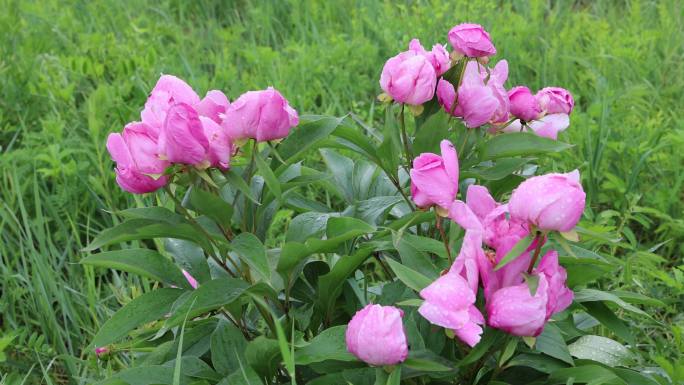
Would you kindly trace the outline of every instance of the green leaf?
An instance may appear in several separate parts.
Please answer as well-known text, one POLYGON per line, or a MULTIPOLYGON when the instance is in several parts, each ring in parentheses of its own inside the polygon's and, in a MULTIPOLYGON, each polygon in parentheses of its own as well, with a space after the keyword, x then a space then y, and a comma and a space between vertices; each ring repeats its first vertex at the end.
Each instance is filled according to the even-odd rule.
POLYGON ((494 271, 497 271, 512 261, 523 253, 532 244, 534 240, 534 235, 529 234, 517 242, 512 249, 508 251, 494 269, 494 271))
POLYGON ((113 251, 104 252, 86 257, 80 261, 81 264, 114 269, 131 273, 169 284, 190 289, 191 287, 183 275, 180 269, 169 260, 155 251, 148 249, 125 249, 113 251))
POLYGON ((614 294, 607 292, 594 289, 583 289, 575 292, 574 301, 580 303, 584 302, 603 301, 607 301, 612 302, 625 310, 632 312, 639 315, 651 318, 649 314, 638 308, 626 302, 614 294))
POLYGON ((403 239, 403 233, 395 233, 393 236, 393 242, 396 249, 398 251, 403 265, 433 280, 439 277, 440 269, 437 268, 428 255, 424 252, 420 251, 405 239, 403 239))
POLYGON ((445 113, 436 113, 427 118, 418 130, 413 142, 413 153, 417 155, 421 153, 440 153, 440 144, 441 140, 447 137, 449 125, 448 124, 449 116, 445 113))
POLYGON ((144 219, 140 218, 127 220, 111 228, 105 230, 93 239, 93 241, 83 250, 88 251, 92 251, 107 245, 125 242, 135 240, 159 238, 175 238, 187 240, 199 243, 204 248, 208 250, 211 248, 205 235, 197 231, 193 226, 188 223, 173 223, 152 219, 144 219))
POLYGON ((344 256, 339 259, 330 272, 319 277, 318 284, 318 292, 320 305, 326 315, 330 315, 337 299, 342 292, 344 282, 371 254, 373 248, 367 247, 363 247, 350 256, 344 256))
POLYGON ((285 242, 303 242, 312 237, 320 238, 324 233, 328 221, 331 215, 327 213, 308 212, 299 215, 292 219, 288 227, 285 237, 285 242))
POLYGON ((317 362, 322 362, 327 360, 346 361, 356 361, 356 359, 352 354, 348 352, 346 345, 345 338, 346 325, 341 325, 330 328, 323 331, 311 340, 309 344, 296 350, 296 364, 301 365, 308 365, 317 362))
POLYGON ((231 225, 231 219, 233 215, 233 207, 227 202, 222 199, 218 196, 200 189, 196 186, 193 186, 190 191, 189 196, 189 200, 191 207, 193 210, 210 218, 223 228, 229 228, 231 225))
POLYGON ((230 304, 241 296, 246 291, 249 286, 245 281, 234 278, 221 278, 209 281, 201 285, 189 295, 184 302, 177 307, 166 322, 166 327, 171 327, 181 323, 186 313, 189 314, 189 319, 230 304))
POLYGON ((266 163, 258 153, 257 153, 255 158, 258 171, 260 175, 262 175, 266 184, 278 201, 282 201, 282 191, 280 183, 272 170, 266 163))
POLYGON ((395 366, 393 370, 388 377, 387 381, 387 385, 400 385, 401 379, 401 366, 395 366))
POLYGON ((586 335, 579 338, 568 347, 571 355, 580 359, 586 359, 596 361, 609 366, 629 366, 633 361, 633 355, 625 346, 611 339, 605 337, 593 335, 586 335))
POLYGON ((465 170, 461 176, 461 180, 471 175, 479 179, 488 180, 500 180, 518 170, 527 163, 533 159, 531 158, 500 158, 493 165, 485 166, 481 165, 470 169, 465 170))
POLYGON ((457 363, 457 366, 461 367, 469 365, 476 362, 489 351, 492 346, 497 345, 505 338, 503 333, 498 330, 490 328, 485 328, 484 333, 480 341, 462 360, 457 363))
MULTIPOLYGON (((597 365, 586 365, 575 367, 559 369, 553 372, 552 372, 546 383, 550 385, 561 384, 576 384, 580 383, 603 384, 617 379, 614 373, 608 369, 597 365)), ((622 384, 625 382, 618 382, 618 384, 622 384)))
POLYGON ((586 309, 589 314, 614 333, 619 337, 633 345, 635 342, 635 338, 631 330, 610 308, 600 301, 596 301, 592 302, 585 302, 581 305, 586 309))
POLYGON ((266 252, 266 249, 259 239, 253 233, 241 233, 231 241, 231 247, 249 267, 258 273, 266 282, 270 282, 271 278, 271 273, 266 252))
POLYGON ((277 340, 267 338, 263 336, 259 336, 248 343, 245 352, 245 357, 248 364, 263 378, 265 377, 270 378, 276 373, 282 359, 279 345, 277 340))
POLYGON ((396 261, 391 258, 385 258, 384 260, 387 262, 399 280, 400 280, 407 286, 417 292, 421 291, 424 288, 431 284, 433 280, 421 274, 416 271, 409 268, 396 261))
POLYGON ((615 266, 603 261, 591 258, 573 257, 559 257, 559 263, 567 270, 567 283, 568 287, 573 288, 578 286, 582 286, 594 281, 604 275, 616 269, 615 266))
POLYGON ((211 361, 214 368, 223 375, 227 375, 240 369, 240 363, 245 361, 244 354, 247 342, 242 334, 236 327, 224 320, 220 320, 215 330, 212 334, 210 339, 211 361))
POLYGON ((258 205, 260 204, 257 198, 253 194, 250 188, 240 175, 238 175, 234 170, 230 169, 224 173, 227 181, 230 185, 238 190, 250 200, 258 205))
POLYGON ((568 365, 561 361, 545 355, 539 354, 521 354, 516 356, 507 363, 505 367, 524 366, 529 367, 547 374, 559 369, 566 367, 568 365))
MULTIPOLYGON (((109 379, 96 383, 98 385, 112 384, 110 380, 118 380, 123 381, 129 385, 172 385, 174 372, 172 367, 153 365, 155 366, 148 366, 134 367, 117 372, 109 379)), ((185 385, 191 383, 191 378, 182 374, 179 379, 181 385, 185 385)))
POLYGON ((537 338, 535 346, 535 349, 550 356, 566 362, 571 365, 574 365, 574 362, 570 354, 570 353, 561 333, 560 329, 551 323, 547 323, 544 328, 543 332, 537 338))
POLYGON ((651 378, 646 376, 634 370, 618 368, 610 368, 614 373, 628 384, 651 385, 661 385, 651 378))
POLYGON ((162 288, 144 294, 136 298, 117 311, 111 318, 104 323, 92 341, 91 346, 98 347, 102 347, 114 342, 125 336, 129 332, 139 326, 159 319, 163 317, 170 311, 173 303, 186 291, 172 288, 162 288))
POLYGON ((434 372, 449 371, 453 369, 442 364, 431 360, 419 358, 409 358, 401 364, 410 369, 418 371, 427 372, 434 372))
POLYGON ((488 159, 505 158, 534 155, 563 151, 572 147, 572 145, 543 137, 537 136, 536 134, 523 132, 517 133, 509 133, 498 135, 484 143, 484 147, 481 153, 481 158, 484 160, 488 159))
POLYGON ((321 116, 311 116, 302 116, 300 125, 291 132, 287 137, 278 147, 278 152, 288 165, 298 160, 311 149, 320 145, 343 121, 344 117, 339 118, 335 117, 321 116))

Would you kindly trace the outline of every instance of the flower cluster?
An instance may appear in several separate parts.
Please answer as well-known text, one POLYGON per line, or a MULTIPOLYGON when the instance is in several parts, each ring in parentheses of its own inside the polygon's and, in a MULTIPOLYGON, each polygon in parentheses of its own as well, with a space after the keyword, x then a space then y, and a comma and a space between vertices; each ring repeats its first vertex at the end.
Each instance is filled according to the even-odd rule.
MULTIPOLYGON (((466 230, 460 251, 449 269, 419 293, 423 301, 417 312, 431 323, 453 331, 454 335, 471 347, 480 341, 484 324, 517 336, 538 336, 550 318, 568 307, 573 299, 573 292, 566 286, 566 271, 559 264, 557 251, 545 247, 550 232, 569 232, 575 227, 584 210, 585 196, 577 170, 566 174, 553 173, 529 178, 514 190, 508 202, 497 202, 484 186, 473 184, 467 188, 465 201, 458 200, 459 180, 459 163, 457 151, 449 140, 440 143, 441 154, 424 153, 415 158, 410 171, 411 195, 416 206, 423 209, 434 208, 439 215, 449 218, 466 230), (484 297, 483 309, 476 307, 476 299, 481 286, 484 297), (516 257, 514 247, 528 244, 516 257)), ((496 50, 487 32, 477 24, 460 24, 448 32, 453 53, 447 53, 444 46, 436 45, 429 52, 414 38, 408 50, 388 60, 383 68, 380 84, 385 93, 396 102, 418 106, 436 98, 446 113, 461 119, 469 129, 489 125, 489 133, 530 131, 540 136, 556 139, 558 132, 567 129, 574 102, 568 90, 549 86, 533 94, 527 87, 519 86, 506 90, 504 84, 508 77, 508 63, 503 59, 491 68, 485 66, 496 50), (457 85, 447 79, 447 71, 458 63, 462 69, 457 85)), ((406 338, 401 321, 401 310, 390 306, 368 305, 352 318, 347 331, 347 348, 360 359, 373 365, 391 365, 403 361, 407 355, 406 338)))
POLYGON ((412 105, 422 105, 437 96, 437 100, 446 112, 461 119, 467 127, 474 128, 489 124, 492 131, 512 132, 531 131, 540 136, 556 139, 558 134, 569 126, 569 116, 574 106, 573 96, 566 90, 558 87, 546 87, 534 94, 526 86, 516 86, 507 91, 504 85, 508 77, 508 63, 503 59, 490 69, 486 64, 491 56, 497 53, 487 32, 478 24, 460 24, 451 29, 447 37, 454 51, 450 55, 443 45, 434 45, 431 51, 426 51, 417 39, 411 40, 408 50, 391 58, 385 63, 380 80, 381 89, 396 102, 412 105), (463 71, 458 84, 454 84, 444 76, 454 63, 462 63, 463 71))
POLYGON ((173 164, 187 165, 200 169, 211 167, 226 169, 230 168, 230 160, 238 145, 248 139, 253 139, 259 142, 280 139, 287 136, 291 128, 298 124, 298 114, 278 91, 270 87, 265 90, 247 92, 231 103, 222 91, 210 90, 203 99, 184 81, 172 75, 162 75, 151 92, 140 115, 141 121, 131 122, 124 127, 123 132, 110 134, 107 140, 107 148, 116 165, 116 179, 121 188, 129 192, 139 194, 155 191, 168 183, 168 177, 165 173, 166 169, 173 164))

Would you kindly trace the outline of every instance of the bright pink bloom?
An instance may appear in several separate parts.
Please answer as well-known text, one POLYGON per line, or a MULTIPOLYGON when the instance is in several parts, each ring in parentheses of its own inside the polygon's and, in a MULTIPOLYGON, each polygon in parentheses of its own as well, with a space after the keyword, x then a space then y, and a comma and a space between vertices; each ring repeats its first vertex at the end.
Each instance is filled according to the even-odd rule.
POLYGON ((479 342, 483 330, 481 326, 484 322, 483 316, 474 304, 476 299, 475 294, 461 275, 450 271, 436 280, 420 292, 421 297, 425 300, 418 310, 421 315, 433 324, 447 328, 452 329, 458 337, 470 346, 474 346, 479 342))
POLYGON ((580 183, 579 171, 575 171, 565 174, 553 173, 529 178, 518 186, 513 192, 509 204, 510 214, 512 218, 535 226, 542 231, 553 230, 563 232, 569 231, 574 228, 583 213, 586 195, 580 183))
POLYGON ((472 128, 480 126, 490 122, 499 122, 507 119, 509 105, 508 96, 503 86, 507 77, 508 69, 506 61, 500 61, 488 75, 484 68, 480 70, 478 62, 471 61, 467 64, 461 84, 458 90, 458 99, 456 107, 452 106, 456 100, 456 93, 453 85, 444 79, 440 79, 437 88, 437 95, 438 101, 445 111, 463 119, 468 127, 472 128), (489 76, 488 83, 484 83, 489 76))
POLYGON ((230 164, 230 158, 233 151, 233 144, 223 128, 213 120, 204 116, 199 117, 203 130, 203 132, 208 141, 209 145, 207 156, 211 166, 224 169, 228 169, 230 164))
POLYGON ((486 305, 488 316, 488 324, 493 327, 503 330, 508 333, 519 336, 538 336, 543 330, 546 320, 547 293, 548 285, 547 281, 544 275, 540 275, 537 289, 534 296, 530 295, 530 290, 527 283, 523 283, 513 286, 505 287, 495 292, 488 300, 486 305))
POLYGON ((560 113, 569 115, 572 111, 574 107, 574 100, 570 92, 565 89, 558 87, 546 87, 537 92, 536 97, 539 102, 541 109, 547 114, 553 114, 560 113))
POLYGON ((230 105, 230 102, 224 93, 218 90, 210 90, 202 100, 197 104, 196 109, 199 115, 207 117, 211 119, 218 124, 221 124, 223 116, 230 105))
POLYGON ((203 127, 198 114, 194 108, 187 104, 183 103, 179 103, 170 107, 160 134, 158 143, 160 154, 171 162, 187 164, 206 168, 208 159, 209 143, 204 133, 203 127))
POLYGON ((408 50, 397 55, 389 59, 385 64, 381 73, 380 84, 381 88, 391 97, 398 102, 413 105, 419 105, 433 99, 437 77, 433 64, 427 59, 425 55, 414 50, 408 50))
POLYGON ((157 143, 152 129, 149 125, 139 122, 128 123, 121 134, 113 133, 108 136, 107 143, 107 148, 112 158, 117 164, 115 171, 117 183, 126 191, 133 193, 140 194, 155 191, 167 184, 167 177, 162 175, 169 163, 159 158, 157 150, 157 143))
POLYGON ((165 121, 167 112, 172 105, 179 103, 184 103, 193 106, 197 105, 200 101, 199 97, 191 87, 184 81, 172 75, 162 75, 157 82, 145 104, 145 108, 141 111, 141 120, 151 126, 156 135, 158 135, 165 121))
POLYGON ((424 56, 432 65, 436 73, 436 76, 440 76, 446 72, 450 67, 451 64, 449 54, 444 46, 440 44, 435 44, 429 52, 425 50, 418 39, 412 39, 409 45, 409 50, 414 51, 424 56))
POLYGON ((193 289, 197 289, 199 285, 199 284, 195 278, 188 272, 184 269, 180 269, 182 270, 182 273, 190 285, 193 289))
POLYGON ((541 117, 540 119, 528 122, 526 126, 522 126, 520 120, 515 120, 501 131, 503 132, 527 132, 529 128, 533 132, 539 136, 556 140, 559 132, 563 131, 569 127, 569 117, 567 114, 559 113, 557 114, 551 114, 541 117))
POLYGON ((529 121, 540 118, 542 111, 538 101, 528 88, 523 86, 517 86, 508 91, 508 95, 510 102, 510 113, 515 116, 525 121, 529 121))
POLYGON ((403 312, 395 307, 370 304, 357 312, 348 324, 345 338, 348 351, 364 362, 374 366, 393 365, 404 361, 408 355, 408 345, 402 322, 403 312))
POLYGON ((281 139, 289 135, 290 129, 299 123, 298 112, 291 107, 286 99, 272 87, 261 91, 250 91, 243 94, 228 107, 222 124, 228 135, 233 141, 243 139, 254 139, 259 142, 281 139))
POLYGON ((458 180, 459 174, 457 153, 452 143, 447 140, 442 140, 440 145, 441 149, 441 156, 431 153, 424 153, 413 160, 413 167, 410 171, 411 183, 411 192, 414 202, 420 207, 429 207, 435 205, 439 206, 447 210, 455 199, 458 191, 458 180))
POLYGON ((548 300, 546 310, 546 318, 547 320, 554 314, 561 312, 571 305, 574 297, 573 291, 568 288, 566 284, 567 275, 566 271, 558 262, 558 253, 553 250, 549 250, 542 258, 534 272, 540 275, 544 275, 548 283, 548 300))
POLYGON ((96 356, 99 358, 109 353, 110 351, 108 347, 96 347, 95 350, 96 356))
POLYGON ((454 49, 465 56, 472 57, 487 57, 496 54, 496 49, 492 43, 489 33, 480 25, 465 23, 456 26, 451 29, 448 34, 449 41, 454 49))

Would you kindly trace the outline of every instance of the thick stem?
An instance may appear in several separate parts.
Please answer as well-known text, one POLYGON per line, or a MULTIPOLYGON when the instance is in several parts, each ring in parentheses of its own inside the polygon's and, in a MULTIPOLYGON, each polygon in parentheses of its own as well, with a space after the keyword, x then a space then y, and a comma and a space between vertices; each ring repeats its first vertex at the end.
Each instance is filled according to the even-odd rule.
POLYGON ((537 230, 535 237, 534 242, 536 242, 536 245, 534 253, 529 265, 527 271, 528 274, 532 273, 532 271, 541 251, 544 242, 541 240, 543 239, 542 232, 538 231, 537 230))

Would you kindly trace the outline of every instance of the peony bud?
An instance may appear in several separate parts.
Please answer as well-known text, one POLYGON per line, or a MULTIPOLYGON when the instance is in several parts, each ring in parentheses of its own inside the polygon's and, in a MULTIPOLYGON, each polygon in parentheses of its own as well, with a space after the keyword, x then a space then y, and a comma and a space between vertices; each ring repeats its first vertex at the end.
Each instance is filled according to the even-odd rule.
POLYGON ((538 101, 528 88, 523 86, 517 86, 508 91, 508 97, 510 101, 510 113, 519 118, 525 121, 530 121, 539 118, 542 111, 538 101))
POLYGON ((548 282, 548 300, 546 310, 546 319, 548 319, 554 314, 561 312, 571 305, 574 295, 573 291, 569 289, 566 285, 567 274, 565 269, 558 264, 558 253, 553 250, 549 250, 542 258, 538 266, 534 271, 538 274, 543 274, 548 282))
POLYGON ((537 92, 536 97, 542 110, 547 114, 552 114, 561 113, 570 115, 574 107, 574 100, 570 92, 565 89, 558 87, 546 87, 537 92))
POLYGON ((488 324, 492 327, 500 329, 510 334, 521 336, 538 336, 543 330, 546 320, 547 292, 548 284, 544 275, 540 275, 537 289, 534 296, 531 295, 527 282, 512 286, 505 287, 495 292, 487 301, 488 324))
POLYGON ((426 102, 432 99, 434 95, 436 80, 436 74, 435 69, 429 60, 421 54, 414 51, 411 50, 401 53, 389 59, 385 64, 381 73, 380 84, 381 88, 397 102, 413 105, 418 105, 426 102))
POLYGON ((233 102, 227 110, 222 124, 229 138, 233 141, 245 139, 254 139, 259 142, 281 139, 288 135, 292 127, 296 126, 299 122, 297 111, 290 107, 287 100, 274 88, 270 87, 266 90, 246 92, 233 102))
POLYGON ((574 228, 583 213, 586 195, 583 190, 579 178, 579 172, 576 170, 566 174, 559 174, 555 173, 532 177, 523 182, 513 191, 509 204, 510 214, 512 218, 531 224, 543 231, 548 231, 552 230, 562 232, 569 231, 574 228))
POLYGON ((436 72, 436 76, 440 76, 446 72, 450 68, 451 60, 448 52, 444 46, 440 44, 435 44, 429 52, 425 50, 418 39, 412 39, 409 45, 409 50, 419 53, 427 59, 431 64, 436 72))
POLYGON ((212 119, 215 123, 221 124, 222 118, 230 104, 228 99, 223 92, 216 90, 207 91, 205 98, 200 101, 196 108, 199 115, 212 119))
POLYGON ((147 124, 140 122, 128 123, 121 134, 113 133, 108 136, 107 143, 107 148, 113 160, 117 163, 115 171, 117 183, 126 191, 137 194, 152 192, 164 186, 167 182, 167 177, 161 175, 169 163, 159 158, 157 150, 157 142, 152 128, 147 124))
POLYGON ((345 338, 348 351, 364 362, 374 366, 393 365, 404 361, 408 355, 407 341, 402 322, 403 312, 395 307, 369 304, 355 314, 348 325, 345 338))
POLYGON ((480 25, 465 23, 456 26, 451 29, 448 34, 449 41, 454 49, 456 51, 468 57, 488 57, 496 54, 496 49, 492 43, 489 33, 480 25))
POLYGON ((203 127, 196 110, 189 105, 184 103, 174 105, 169 109, 159 137, 159 151, 165 159, 175 163, 180 163, 202 167, 208 166, 207 162, 209 146, 209 143, 204 133, 203 127))
POLYGON ((410 171, 411 183, 411 191, 412 197, 417 206, 425 208, 436 205, 447 211, 455 199, 458 191, 458 182, 459 174, 457 152, 449 140, 442 140, 440 145, 442 154, 441 156, 431 153, 424 153, 413 160, 413 167, 410 171))
POLYGON ((165 121, 167 112, 172 105, 179 103, 183 103, 194 106, 200 102, 200 98, 188 84, 182 80, 172 75, 162 75, 156 84, 146 102, 145 107, 141 113, 141 117, 142 121, 152 127, 155 133, 155 137, 158 135, 165 121))

